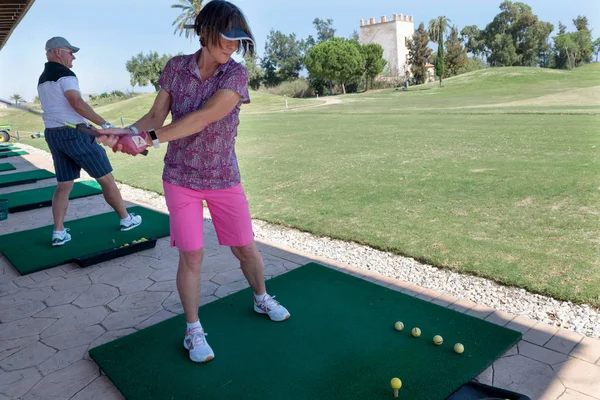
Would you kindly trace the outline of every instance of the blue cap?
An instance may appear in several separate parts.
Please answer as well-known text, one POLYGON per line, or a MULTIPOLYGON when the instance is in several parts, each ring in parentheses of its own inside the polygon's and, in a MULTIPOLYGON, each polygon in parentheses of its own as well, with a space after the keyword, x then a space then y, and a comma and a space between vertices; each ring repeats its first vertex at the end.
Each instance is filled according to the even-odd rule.
POLYGON ((254 42, 247 33, 243 30, 239 28, 232 28, 221 33, 221 36, 226 39, 229 40, 235 41, 236 40, 246 40, 252 42, 254 45, 254 42))

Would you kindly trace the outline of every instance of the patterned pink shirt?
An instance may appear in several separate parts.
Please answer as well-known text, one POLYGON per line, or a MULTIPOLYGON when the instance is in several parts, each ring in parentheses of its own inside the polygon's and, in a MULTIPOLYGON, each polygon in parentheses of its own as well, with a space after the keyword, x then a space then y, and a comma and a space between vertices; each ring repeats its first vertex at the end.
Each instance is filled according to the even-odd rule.
POLYGON ((164 162, 163 180, 171 184, 199 190, 212 189, 224 189, 237 185, 240 181, 240 175, 234 147, 241 105, 250 102, 248 90, 248 75, 245 67, 230 58, 227 63, 220 65, 213 76, 203 81, 200 76, 197 62, 201 49, 196 54, 173 57, 167 64, 158 81, 161 88, 170 94, 172 102, 171 108, 172 120, 175 121, 192 112, 199 110, 218 90, 225 89, 234 91, 240 95, 241 99, 237 106, 224 118, 208 126, 203 130, 186 137, 169 142, 164 162))

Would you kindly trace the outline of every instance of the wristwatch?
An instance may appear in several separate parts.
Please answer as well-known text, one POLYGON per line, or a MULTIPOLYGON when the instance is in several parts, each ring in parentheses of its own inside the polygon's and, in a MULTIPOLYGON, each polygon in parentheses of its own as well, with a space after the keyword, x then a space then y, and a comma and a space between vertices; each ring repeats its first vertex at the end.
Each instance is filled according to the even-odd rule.
POLYGON ((101 125, 102 129, 108 129, 113 127, 111 123, 107 121, 101 125))
POLYGON ((158 138, 154 129, 147 130, 155 148, 159 148, 160 147, 160 143, 158 138))

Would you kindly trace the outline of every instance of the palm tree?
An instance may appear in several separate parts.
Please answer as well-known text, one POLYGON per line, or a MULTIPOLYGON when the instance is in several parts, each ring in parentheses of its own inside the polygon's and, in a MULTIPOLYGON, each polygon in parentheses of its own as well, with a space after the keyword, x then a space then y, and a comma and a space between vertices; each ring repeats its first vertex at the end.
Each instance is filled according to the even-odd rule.
POLYGON ((22 97, 18 94, 14 94, 8 99, 12 100, 17 104, 24 99, 22 97))
POLYGON ((429 34, 430 38, 434 43, 438 43, 438 51, 435 66, 435 74, 439 77, 440 81, 440 87, 442 84, 442 80, 444 73, 444 36, 449 28, 449 23, 452 21, 443 15, 429 21, 429 34))
POLYGON ((195 19, 202 7, 202 0, 177 0, 180 1, 176 4, 171 5, 171 8, 176 8, 181 9, 181 12, 171 26, 176 26, 174 34, 179 32, 180 37, 184 32, 186 38, 190 38, 190 41, 197 35, 193 29, 189 29, 189 25, 194 23, 195 19))

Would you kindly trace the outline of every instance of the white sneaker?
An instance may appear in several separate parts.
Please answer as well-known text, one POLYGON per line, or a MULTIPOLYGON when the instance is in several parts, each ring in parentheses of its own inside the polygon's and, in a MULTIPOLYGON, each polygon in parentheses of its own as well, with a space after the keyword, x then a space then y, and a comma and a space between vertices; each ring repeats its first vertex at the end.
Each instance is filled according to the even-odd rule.
POLYGON ((142 221, 142 217, 131 212, 129 221, 123 220, 121 220, 120 225, 120 230, 123 231, 127 231, 135 228, 140 225, 141 225, 142 221))
POLYGON ((67 228, 61 233, 53 233, 52 238, 52 246, 61 246, 65 244, 67 242, 71 240, 71 235, 68 233, 69 229, 67 228))
POLYGON ((290 314, 287 309, 279 304, 274 298, 276 296, 270 296, 267 293, 262 301, 257 301, 255 296, 254 299, 254 311, 260 314, 268 314, 271 320, 278 322, 283 321, 289 318, 290 314))
POLYGON ((191 330, 186 329, 184 344, 185 349, 189 351, 189 356, 192 361, 201 363, 202 362, 208 362, 214 358, 214 353, 212 349, 205 339, 206 334, 202 328, 195 328, 191 330))

